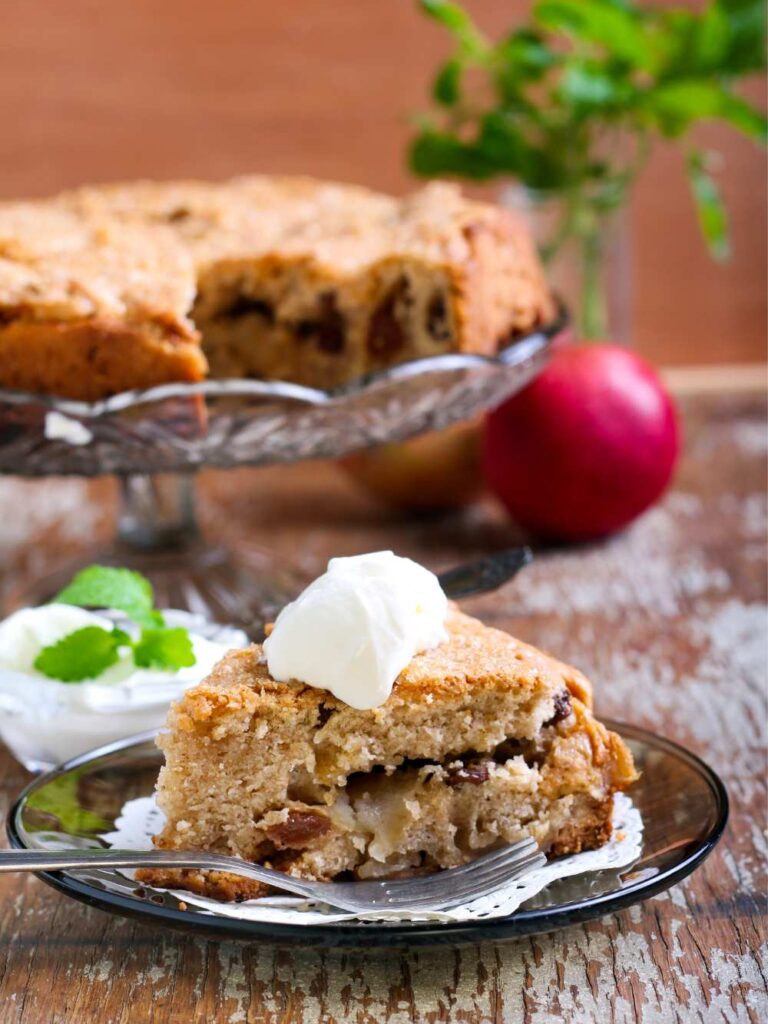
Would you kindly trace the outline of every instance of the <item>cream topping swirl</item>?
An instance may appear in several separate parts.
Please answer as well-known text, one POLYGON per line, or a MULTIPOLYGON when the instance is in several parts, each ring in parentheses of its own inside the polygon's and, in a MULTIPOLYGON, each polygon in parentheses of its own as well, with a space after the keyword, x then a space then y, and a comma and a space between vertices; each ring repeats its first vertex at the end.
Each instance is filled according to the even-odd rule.
POLYGON ((399 674, 417 654, 437 646, 446 640, 447 599, 435 575, 417 563, 386 550, 358 556, 331 559, 325 572, 279 613, 274 628, 264 645, 269 672, 276 681, 296 680, 329 692, 352 707, 363 711, 385 703, 399 674))

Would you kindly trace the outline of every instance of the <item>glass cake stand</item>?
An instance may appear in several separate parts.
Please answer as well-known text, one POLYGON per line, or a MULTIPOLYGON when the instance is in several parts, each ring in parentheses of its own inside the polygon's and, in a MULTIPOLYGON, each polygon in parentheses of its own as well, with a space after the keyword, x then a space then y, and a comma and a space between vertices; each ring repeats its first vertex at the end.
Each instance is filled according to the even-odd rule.
POLYGON ((551 325, 512 342, 494 357, 448 354, 412 361, 327 392, 284 382, 248 380, 211 380, 196 384, 172 384, 122 393, 93 404, 0 389, 0 473, 27 477, 116 475, 120 496, 116 536, 112 545, 24 590, 11 590, 8 607, 39 603, 55 594, 81 565, 96 561, 135 568, 153 580, 159 606, 179 608, 240 626, 253 635, 301 586, 291 570, 261 550, 231 551, 219 538, 203 539, 195 516, 195 472, 204 467, 260 466, 316 458, 338 458, 353 451, 439 429, 491 407, 528 384, 543 366, 567 320, 562 307, 551 325))

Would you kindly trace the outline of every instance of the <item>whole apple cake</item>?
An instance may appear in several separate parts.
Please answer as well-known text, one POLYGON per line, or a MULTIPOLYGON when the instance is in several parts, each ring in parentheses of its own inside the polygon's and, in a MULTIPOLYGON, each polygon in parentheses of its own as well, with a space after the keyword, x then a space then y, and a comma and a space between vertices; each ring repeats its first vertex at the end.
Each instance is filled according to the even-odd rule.
MULTIPOLYGON (((637 778, 630 752, 621 739, 593 717, 590 684, 580 672, 450 606, 446 621, 447 641, 415 657, 397 677, 391 693, 381 706, 359 711, 323 690, 297 682, 277 682, 269 675, 262 646, 228 653, 204 682, 186 693, 169 714, 168 729, 157 740, 165 755, 156 794, 167 821, 155 844, 164 849, 210 851, 233 855, 302 877, 317 879, 394 877, 456 866, 494 848, 532 834, 544 851, 554 856, 598 847, 610 838, 613 796, 637 778)), ((263 895, 265 887, 234 875, 217 872, 146 869, 140 877, 151 884, 187 889, 227 901, 263 895)))
POLYGON ((401 200, 361 188, 309 179, 251 176, 224 182, 143 182, 82 188, 47 200, 0 204, 0 387, 93 401, 125 390, 176 381, 199 381, 206 376, 287 380, 324 389, 338 387, 365 374, 412 359, 449 352, 491 354, 520 335, 551 320, 554 307, 526 226, 514 213, 464 198, 456 187, 437 182, 401 200))

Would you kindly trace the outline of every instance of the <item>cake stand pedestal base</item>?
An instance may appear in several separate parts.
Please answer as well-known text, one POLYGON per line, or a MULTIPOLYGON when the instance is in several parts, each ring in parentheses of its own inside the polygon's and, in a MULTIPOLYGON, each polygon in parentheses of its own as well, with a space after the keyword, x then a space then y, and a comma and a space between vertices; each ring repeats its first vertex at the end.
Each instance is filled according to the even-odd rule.
POLYGON ((269 552, 253 547, 234 551, 217 541, 207 542, 199 531, 195 511, 195 475, 189 474, 131 475, 118 478, 120 499, 117 521, 117 533, 113 544, 88 554, 28 587, 12 590, 8 601, 9 609, 40 604, 50 600, 67 584, 78 570, 93 563, 130 568, 140 572, 153 583, 156 606, 184 610, 203 615, 209 620, 239 626, 253 639, 262 639, 264 622, 272 621, 279 610, 301 590, 302 583, 290 570, 276 562, 269 552))

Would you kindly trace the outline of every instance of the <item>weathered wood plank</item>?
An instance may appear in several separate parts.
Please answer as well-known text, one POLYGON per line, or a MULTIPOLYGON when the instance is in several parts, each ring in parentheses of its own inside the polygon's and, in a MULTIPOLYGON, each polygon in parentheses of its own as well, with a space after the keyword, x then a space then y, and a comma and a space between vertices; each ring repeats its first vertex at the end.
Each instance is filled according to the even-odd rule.
MULTIPOLYGON (((756 395, 690 399, 686 403, 687 456, 669 497, 620 538, 577 550, 544 551, 513 587, 470 605, 480 615, 572 660, 594 677, 601 712, 648 726, 689 746, 710 761, 726 781, 733 801, 732 823, 719 850, 684 885, 617 916, 518 942, 453 949, 358 953, 283 950, 231 942, 213 943, 115 918, 66 900, 30 877, 0 877, 0 1024, 171 1022, 425 1022, 625 1022, 758 1024, 768 1018, 765 807, 766 718, 765 403, 756 395)), ((437 567, 514 541, 514 532, 491 504, 439 523, 402 519, 374 507, 331 467, 296 468, 211 475, 204 480, 209 518, 253 539, 268 537, 270 546, 313 575, 330 555, 389 546, 437 567)), ((0 479, 0 556, 4 577, 52 567, 52 559, 87 545, 105 530, 111 490, 109 482, 49 481, 32 484, 0 479)), ((4 752, 0 757, 0 814, 28 777, 4 752)))

